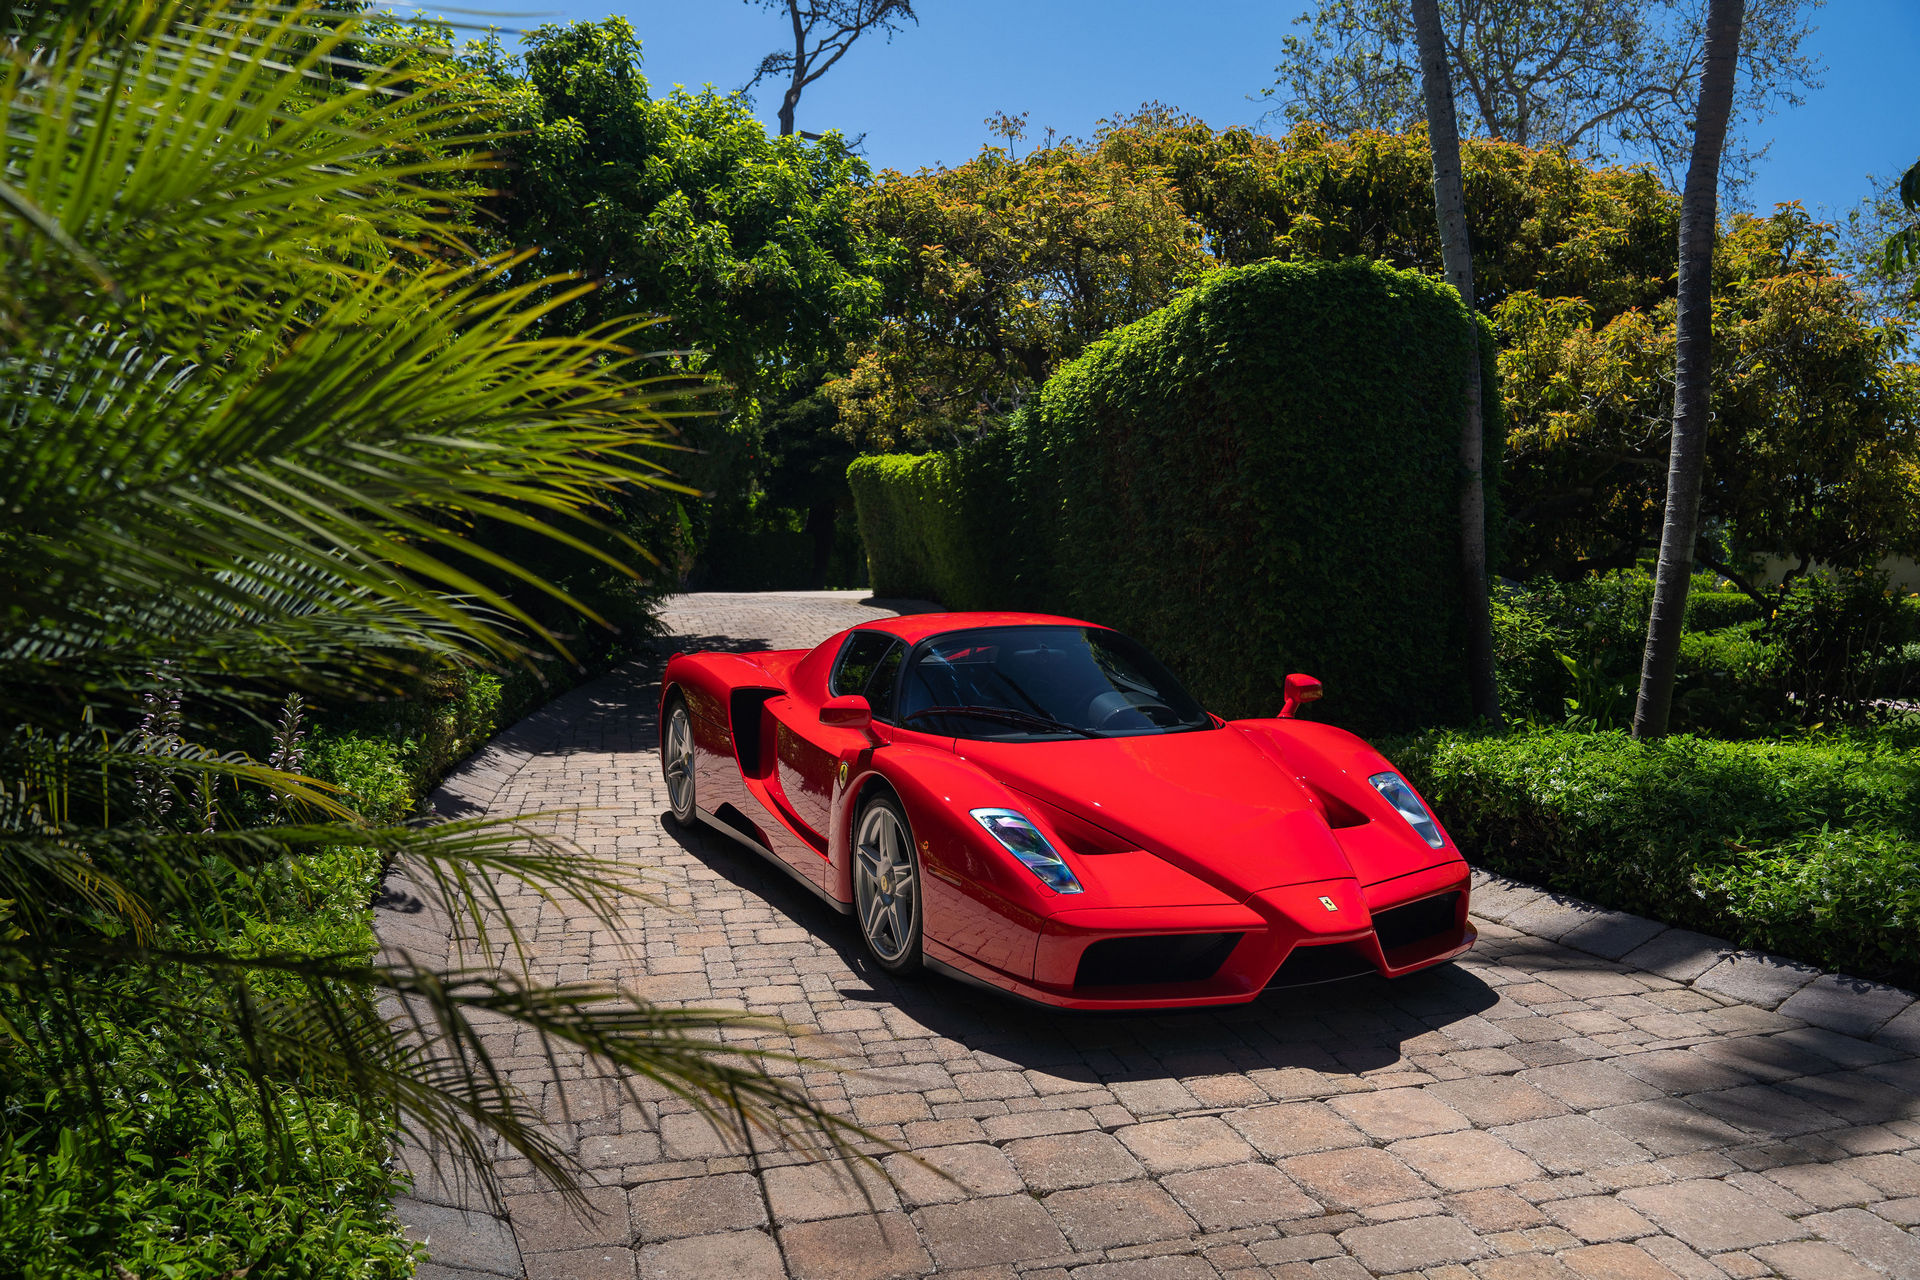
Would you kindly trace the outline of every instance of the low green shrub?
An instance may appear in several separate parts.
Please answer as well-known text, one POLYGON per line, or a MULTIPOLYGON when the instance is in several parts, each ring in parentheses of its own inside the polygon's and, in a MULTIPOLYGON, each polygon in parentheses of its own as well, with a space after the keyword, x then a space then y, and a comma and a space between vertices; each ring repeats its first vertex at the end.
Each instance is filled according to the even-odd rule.
POLYGON ((1529 882, 1872 978, 1920 986, 1920 931, 1911 927, 1920 898, 1920 763, 1910 737, 1890 733, 1734 742, 1680 736, 1640 743, 1623 733, 1544 728, 1491 737, 1443 732, 1399 744, 1394 753, 1473 861, 1529 882), (1879 890, 1844 890, 1840 882, 1854 872, 1875 876, 1879 890))
MULTIPOLYGON (((414 1247, 394 1229, 389 1202, 405 1183, 390 1167, 392 1113, 355 1095, 348 1083, 309 1080, 300 1099, 287 1098, 285 1130, 267 1132, 238 1059, 244 1050, 198 1013, 233 997, 208 976, 157 962, 122 988, 88 990, 74 1010, 19 1006, 0 980, 0 1014, 10 1032, 0 1048, 0 1274, 47 1280, 78 1275, 161 1276, 208 1280, 250 1273, 327 1280, 400 1280, 413 1274, 414 1247), (47 1019, 83 1016, 107 1052, 82 1065, 63 1059, 44 1030, 47 1019), (87 1108, 58 1082, 87 1072, 105 1107, 87 1108)), ((368 903, 381 875, 380 859, 368 850, 343 847, 231 878, 202 914, 217 938, 263 952, 292 951, 317 955, 368 955, 374 944, 368 903)), ((261 977, 251 987, 256 1000, 273 1000, 293 979, 261 977)), ((176 941, 162 920, 159 944, 176 941)))
POLYGON ((1760 604, 1745 592, 1695 589, 1689 594, 1684 620, 1685 627, 1691 631, 1714 631, 1741 624, 1762 621, 1765 613, 1760 604))

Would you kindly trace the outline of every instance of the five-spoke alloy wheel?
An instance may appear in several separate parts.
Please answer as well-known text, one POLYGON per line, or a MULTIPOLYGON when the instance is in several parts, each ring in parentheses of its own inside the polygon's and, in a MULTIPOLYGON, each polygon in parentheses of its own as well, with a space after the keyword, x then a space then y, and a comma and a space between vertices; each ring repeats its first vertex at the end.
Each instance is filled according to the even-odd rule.
POLYGON ((911 830, 899 803, 890 795, 879 795, 861 809, 856 825, 853 874, 855 908, 867 947, 878 964, 889 973, 905 973, 920 967, 922 946, 920 876, 911 830))
POLYGON ((667 701, 666 722, 661 744, 662 764, 672 813, 678 822, 689 825, 696 819, 695 796, 695 748, 690 716, 685 700, 677 692, 667 701))

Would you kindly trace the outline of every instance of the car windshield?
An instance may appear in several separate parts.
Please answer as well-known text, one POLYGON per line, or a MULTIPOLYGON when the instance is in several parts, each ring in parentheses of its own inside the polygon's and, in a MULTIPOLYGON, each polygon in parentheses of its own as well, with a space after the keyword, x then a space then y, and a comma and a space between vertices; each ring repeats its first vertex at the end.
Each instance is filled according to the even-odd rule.
POLYGON ((947 634, 919 646, 911 658, 900 690, 899 721, 925 731, 975 739, 1018 740, 1142 735, 1208 729, 1213 722, 1166 668, 1138 644, 1115 632, 1091 628, 1040 625, 978 629, 947 634))

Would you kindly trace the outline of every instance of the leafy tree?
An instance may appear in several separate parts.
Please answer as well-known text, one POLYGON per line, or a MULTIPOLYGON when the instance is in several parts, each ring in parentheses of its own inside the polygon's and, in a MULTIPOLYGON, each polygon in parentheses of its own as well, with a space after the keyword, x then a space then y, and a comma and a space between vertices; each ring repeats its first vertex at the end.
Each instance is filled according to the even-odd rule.
POLYGON ((880 327, 847 376, 827 383, 826 391, 839 407, 843 431, 872 447, 887 448, 970 437, 1026 404, 1057 366, 1109 329, 1142 317, 1162 305, 1213 262, 1165 178, 1083 146, 1061 142, 1018 159, 993 146, 959 168, 885 174, 862 201, 862 218, 873 236, 900 244, 880 327))
MULTIPOLYGON (((1217 133, 1199 121, 1151 104, 1131 118, 1111 123, 1098 135, 1098 155, 1115 163, 1163 176, 1217 258, 1232 266, 1274 257, 1289 260, 1333 259, 1358 255, 1437 275, 1444 268, 1432 184, 1432 157, 1423 125, 1402 134, 1367 132, 1336 139, 1319 126, 1301 125, 1279 140, 1236 128, 1217 133)), ((1516 291, 1588 299, 1603 322, 1628 308, 1649 306, 1672 294, 1678 199, 1648 168, 1595 167, 1554 148, 1531 148, 1484 138, 1461 144, 1462 177, 1476 306, 1486 311, 1516 291)))
MULTIPOLYGON (((1524 145, 1560 144, 1582 156, 1648 159, 1678 181, 1691 143, 1695 85, 1704 64, 1704 0, 1448 0, 1440 7, 1447 54, 1471 132, 1524 145)), ((1286 36, 1274 94, 1291 122, 1319 122, 1340 135, 1360 129, 1404 130, 1422 120, 1417 42, 1408 0, 1319 0, 1312 11, 1295 20, 1307 34, 1286 36)), ((1800 90, 1819 87, 1814 58, 1801 49, 1821 0, 1755 0, 1743 31, 1735 111, 1741 126, 1755 125, 1777 105, 1798 106, 1800 90)), ((1730 157, 1729 174, 1739 179, 1757 156, 1737 151, 1730 157)))
MULTIPOLYGON (((39 1080, 85 1117, 212 1042, 244 1046, 209 1082, 229 1123, 297 1133, 303 1099, 347 1099, 383 1128, 393 1115, 481 1165, 497 1140, 567 1186, 572 1160, 490 1058, 479 1024, 504 1017, 540 1044, 585 1053, 646 1075, 705 1110, 799 1133, 832 1121, 720 1032, 741 1022, 738 1013, 653 1008, 597 986, 543 986, 504 969, 458 971, 326 947, 262 947, 228 908, 273 912, 346 850, 390 860, 454 920, 483 925, 502 877, 571 894, 609 922, 621 890, 610 868, 512 821, 392 827, 361 821, 334 792, 290 767, 194 741, 230 736, 295 690, 379 691, 444 662, 523 662, 558 645, 520 605, 468 571, 476 560, 538 592, 556 589, 468 536, 476 514, 587 550, 607 490, 656 482, 652 460, 667 439, 659 398, 636 374, 631 320, 569 336, 540 333, 542 319, 576 295, 514 263, 456 253, 473 228, 426 179, 458 164, 428 153, 473 124, 454 97, 414 72, 331 79, 332 55, 359 25, 300 4, 231 9, 213 26, 197 6, 64 8, 25 33, 0 72, 6 116, 0 407, 0 564, 6 605, 0 649, 0 900, 0 993, 6 1078, 39 1080)), ((9 1151, 26 1140, 6 1107, 9 1151)))
MULTIPOLYGON (((1461 443, 1460 546, 1468 631, 1469 687, 1475 714, 1497 725, 1501 718, 1494 666, 1486 540, 1481 369, 1477 315, 1468 348, 1461 443)), ((1446 278, 1470 309, 1475 295, 1462 185, 1458 130, 1453 93, 1436 0, 1412 0, 1420 54, 1422 79, 1433 159, 1433 185, 1446 278)))
POLYGON ((792 49, 769 53, 760 64, 748 87, 769 79, 787 79, 778 116, 781 137, 795 133, 795 113, 805 88, 819 79, 844 56, 861 36, 871 31, 883 32, 889 41, 902 24, 918 22, 910 0, 747 0, 787 14, 792 31, 792 49))
MULTIPOLYGON (((1762 219, 1737 213, 1727 223, 1714 250, 1712 403, 1696 558, 1735 577, 1749 556, 1785 555, 1805 565, 1867 566, 1887 554, 1920 551, 1920 409, 1913 368, 1902 363, 1904 328, 1876 318, 1868 301, 1835 271, 1835 235, 1795 204, 1762 219)), ((1585 301, 1522 294, 1495 310, 1509 433, 1505 470, 1511 572, 1575 577, 1591 570, 1630 566, 1658 542, 1673 405, 1674 305, 1669 302, 1601 322, 1585 301)))
POLYGON ((483 47, 473 60, 507 102, 499 120, 507 179, 489 208, 499 218, 496 244, 540 250, 532 270, 576 275, 597 287, 556 308, 549 327, 577 333, 611 315, 651 313, 667 317, 656 340, 678 349, 694 351, 744 396, 785 386, 795 374, 834 358, 871 317, 879 297, 878 256, 855 225, 854 208, 869 171, 836 133, 815 141, 768 137, 742 96, 676 89, 655 99, 640 68, 640 46, 625 18, 535 28, 517 59, 483 47))

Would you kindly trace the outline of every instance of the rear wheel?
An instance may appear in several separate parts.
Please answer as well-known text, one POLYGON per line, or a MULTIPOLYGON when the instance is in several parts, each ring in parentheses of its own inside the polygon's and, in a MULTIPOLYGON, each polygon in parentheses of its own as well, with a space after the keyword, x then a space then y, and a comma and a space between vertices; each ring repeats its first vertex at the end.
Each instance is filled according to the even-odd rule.
POLYGON ((677 821, 684 824, 691 824, 696 818, 694 741, 689 710, 683 697, 676 692, 668 700, 661 746, 663 769, 672 813, 677 821))
POLYGON ((920 968, 922 957, 921 880, 911 829, 897 800, 885 794, 869 801, 861 810, 855 828, 853 876, 856 912, 868 951, 883 970, 902 975, 920 968))

